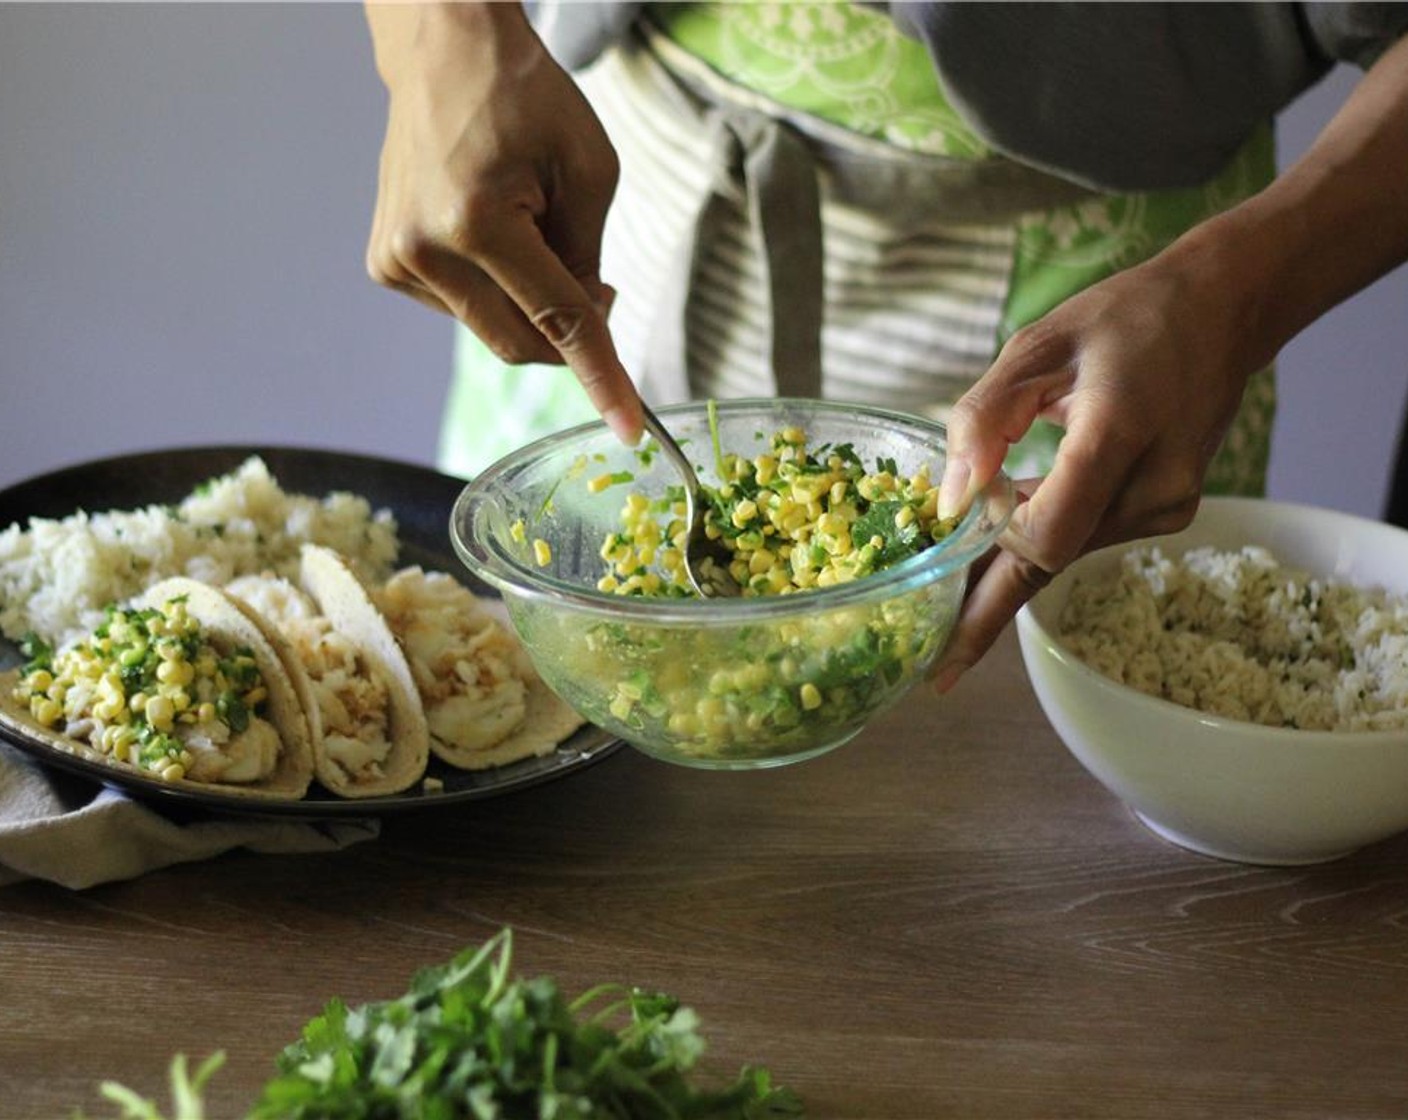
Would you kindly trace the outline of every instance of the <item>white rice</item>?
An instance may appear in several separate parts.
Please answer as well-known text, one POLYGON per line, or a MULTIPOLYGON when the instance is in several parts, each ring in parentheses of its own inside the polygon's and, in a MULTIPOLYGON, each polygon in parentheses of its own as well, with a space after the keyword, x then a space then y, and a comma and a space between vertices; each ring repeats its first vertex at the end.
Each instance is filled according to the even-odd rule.
POLYGON ((1103 674, 1142 691, 1211 714, 1269 725, 1322 730, 1380 730, 1408 728, 1408 599, 1283 567, 1269 551, 1255 546, 1231 552, 1200 547, 1171 560, 1157 546, 1145 545, 1127 551, 1116 574, 1076 581, 1058 622, 1062 641, 1085 662, 1103 674))
POLYGON ((364 497, 336 491, 320 498, 283 492, 261 458, 252 457, 233 472, 204 484, 175 507, 154 505, 132 511, 79 512, 59 520, 35 518, 0 531, 0 632, 13 641, 32 631, 54 645, 62 645, 90 631, 101 621, 106 605, 127 600, 164 577, 181 574, 222 586, 239 575, 270 571, 295 579, 300 545, 308 540, 337 550, 371 581, 387 578, 399 553, 395 521, 389 510, 374 511, 364 497))

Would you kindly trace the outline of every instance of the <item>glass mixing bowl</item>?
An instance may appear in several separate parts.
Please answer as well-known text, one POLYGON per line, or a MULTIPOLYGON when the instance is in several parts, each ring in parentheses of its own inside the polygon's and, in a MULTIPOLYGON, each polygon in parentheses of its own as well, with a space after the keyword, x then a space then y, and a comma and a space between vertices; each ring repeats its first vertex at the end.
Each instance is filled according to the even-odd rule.
MULTIPOLYGON (((658 498, 680 480, 665 458, 627 448, 600 422, 552 435, 506 456, 467 485, 453 509, 450 534, 457 554, 474 575, 500 591, 513 624, 542 679, 585 717, 649 755, 675 763, 710 769, 747 769, 791 763, 820 755, 850 740, 877 713, 895 704, 928 670, 954 627, 970 566, 994 544, 1015 507, 1011 482, 1002 474, 976 499, 952 533, 914 557, 852 582, 785 595, 727 599, 625 597, 596 589, 607 568, 600 551, 607 535, 621 530, 621 509, 628 492, 658 498), (630 480, 593 493, 588 481, 611 473, 630 480), (543 541, 551 558, 540 564, 543 541)), ((716 412, 719 447, 751 458, 767 450, 773 434, 791 425, 805 430, 809 448, 850 443, 870 470, 879 458, 894 460, 900 474, 911 477, 925 463, 935 482, 943 475, 945 430, 935 422, 889 411, 831 402, 772 399, 720 402, 716 412)), ((660 419, 682 444, 706 486, 718 486, 707 405, 695 403, 659 409, 660 419)))

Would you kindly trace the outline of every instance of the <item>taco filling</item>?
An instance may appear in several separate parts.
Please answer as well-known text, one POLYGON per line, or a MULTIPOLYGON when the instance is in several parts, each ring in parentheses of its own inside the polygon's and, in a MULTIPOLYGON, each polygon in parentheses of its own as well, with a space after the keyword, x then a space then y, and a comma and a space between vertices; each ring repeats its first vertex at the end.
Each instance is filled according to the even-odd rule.
POLYGON ((336 786, 383 783, 396 747, 391 722, 391 700, 385 678, 373 669, 361 647, 324 615, 312 597, 283 577, 249 576, 235 580, 225 589, 254 609, 278 631, 288 643, 306 677, 316 710, 314 738, 321 765, 336 768, 336 786))
POLYGON ((398 572, 374 593, 378 604, 404 650, 425 708, 434 752, 446 761, 460 766, 505 740, 526 721, 529 692, 527 678, 532 671, 513 637, 485 609, 473 593, 447 574, 411 567, 398 572))
POLYGON ((175 596, 151 607, 108 607, 103 623, 89 636, 57 652, 32 642, 25 645, 27 661, 12 689, 12 698, 40 726, 83 743, 106 758, 128 764, 168 781, 251 784, 269 779, 277 770, 283 740, 265 714, 269 691, 259 662, 250 647, 219 641, 188 608, 186 596, 175 596))

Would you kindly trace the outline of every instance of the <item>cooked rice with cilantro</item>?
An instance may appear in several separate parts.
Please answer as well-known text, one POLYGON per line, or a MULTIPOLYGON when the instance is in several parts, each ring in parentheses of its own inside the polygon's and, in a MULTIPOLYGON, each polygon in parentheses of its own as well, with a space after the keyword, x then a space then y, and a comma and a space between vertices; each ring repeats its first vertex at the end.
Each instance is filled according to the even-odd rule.
POLYGON ((33 518, 0 530, 0 633, 15 642, 32 631, 57 648, 89 632, 101 622, 106 605, 124 601, 166 577, 180 575, 222 586, 236 576, 267 571, 296 577, 300 545, 308 540, 337 550, 371 579, 387 577, 398 554, 396 526, 390 511, 374 511, 364 497, 337 491, 320 498, 284 492, 261 458, 252 457, 231 473, 206 482, 175 506, 153 505, 134 510, 76 513, 61 519, 33 518))
POLYGON ((1102 674, 1139 690, 1210 714, 1272 726, 1319 730, 1384 730, 1408 727, 1408 599, 1283 566, 1267 549, 1250 546, 1234 552, 1199 547, 1173 559, 1153 544, 1127 550, 1117 571, 1104 578, 1077 581, 1058 621, 1062 641, 1073 653, 1102 674))

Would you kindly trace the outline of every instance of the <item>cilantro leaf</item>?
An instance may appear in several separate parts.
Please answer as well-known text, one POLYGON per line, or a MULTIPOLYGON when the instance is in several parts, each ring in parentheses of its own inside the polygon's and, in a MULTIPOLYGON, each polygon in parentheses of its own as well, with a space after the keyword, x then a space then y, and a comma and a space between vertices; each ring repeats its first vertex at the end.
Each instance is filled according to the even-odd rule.
POLYGON ((27 673, 40 668, 47 669, 51 668, 54 651, 51 645, 32 630, 24 634, 18 644, 19 653, 24 660, 24 671, 27 673))
POLYGON ((903 527, 896 525, 896 515, 906 506, 902 500, 876 501, 856 519, 851 528, 852 539, 860 546, 879 537, 882 542, 877 550, 873 565, 875 571, 892 566, 920 552, 932 542, 922 535, 916 520, 903 527))

